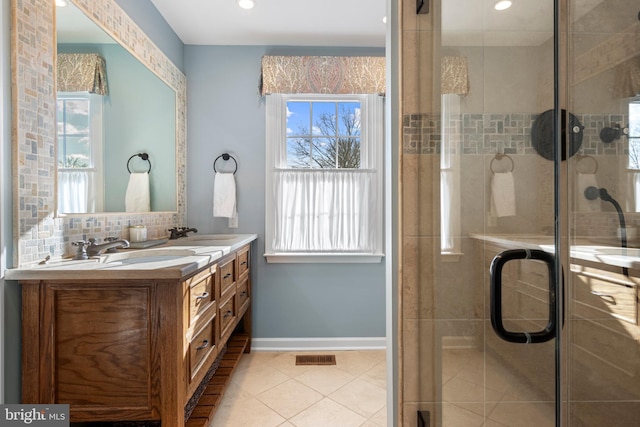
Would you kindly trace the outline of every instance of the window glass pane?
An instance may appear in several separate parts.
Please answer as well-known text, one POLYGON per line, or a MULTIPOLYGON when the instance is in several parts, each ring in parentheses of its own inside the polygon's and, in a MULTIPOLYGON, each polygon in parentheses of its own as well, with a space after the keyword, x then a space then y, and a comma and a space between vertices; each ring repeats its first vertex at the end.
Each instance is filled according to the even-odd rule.
POLYGON ((338 159, 338 168, 351 168, 356 169, 360 168, 360 138, 339 138, 337 143, 338 147, 337 153, 338 159))
POLYGON ((312 105, 313 135, 318 136, 333 136, 337 135, 336 110, 336 102, 313 102, 312 105))
POLYGON ((640 138, 640 100, 629 103, 629 137, 640 138))
POLYGON ((311 158, 312 159, 311 166, 313 168, 336 168, 336 156, 335 154, 336 140, 332 138, 314 138, 313 140, 311 158))
POLYGON ((308 168, 310 160, 310 140, 306 138, 287 138, 287 167, 292 168, 308 168))
POLYGON ((68 136, 64 139, 64 144, 65 148, 63 158, 60 159, 62 167, 69 168, 86 168, 91 166, 90 157, 91 151, 89 138, 85 136, 80 137, 68 136))
POLYGON ((81 134, 88 135, 89 131, 89 99, 74 99, 65 101, 65 118, 66 128, 65 130, 67 134, 81 134))
POLYGON ((59 165, 64 168, 83 168, 92 167, 91 154, 90 127, 90 110, 88 98, 59 98, 56 103, 57 109, 58 157, 59 165))
POLYGON ((286 122, 287 136, 293 136, 310 135, 310 102, 287 101, 286 122))
POLYGON ((340 102, 338 105, 338 131, 340 136, 360 136, 360 102, 340 102))
POLYGON ((629 169, 640 169, 640 101, 629 102, 629 133, 628 137, 629 143, 629 169))

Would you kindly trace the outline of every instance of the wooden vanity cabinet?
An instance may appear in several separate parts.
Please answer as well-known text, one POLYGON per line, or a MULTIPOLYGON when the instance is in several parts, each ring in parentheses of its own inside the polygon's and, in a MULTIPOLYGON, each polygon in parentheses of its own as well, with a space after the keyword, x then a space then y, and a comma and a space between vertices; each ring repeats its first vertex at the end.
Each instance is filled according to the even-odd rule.
POLYGON ((198 398, 199 385, 211 377, 212 367, 225 349, 225 345, 235 331, 245 335, 251 332, 250 305, 249 244, 185 278, 178 280, 99 279, 22 281, 22 377, 23 403, 69 403, 71 422, 159 420, 163 426, 180 427, 185 425, 185 407, 195 393, 198 398))
POLYGON ((638 287, 640 283, 640 271, 629 269, 625 275, 621 268, 602 264, 595 265, 589 262, 574 262, 571 266, 574 289, 570 299, 572 305, 571 365, 575 399, 583 401, 620 400, 637 400, 640 395, 640 329, 638 325, 638 287))

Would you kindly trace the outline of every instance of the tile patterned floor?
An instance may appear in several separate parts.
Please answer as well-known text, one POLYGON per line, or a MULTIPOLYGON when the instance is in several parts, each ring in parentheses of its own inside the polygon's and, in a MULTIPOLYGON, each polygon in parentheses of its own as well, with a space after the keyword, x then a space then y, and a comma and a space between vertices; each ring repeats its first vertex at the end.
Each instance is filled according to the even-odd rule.
POLYGON ((210 427, 386 427, 386 364, 384 351, 323 351, 319 352, 255 352, 243 356, 210 427), (295 366, 296 354, 336 354, 335 366, 295 366))
POLYGON ((532 388, 521 378, 500 362, 489 355, 474 349, 456 349, 452 350, 444 350, 442 356, 442 394, 443 398, 442 411, 442 425, 448 427, 542 427, 555 425, 554 402, 547 399, 538 391, 532 388))

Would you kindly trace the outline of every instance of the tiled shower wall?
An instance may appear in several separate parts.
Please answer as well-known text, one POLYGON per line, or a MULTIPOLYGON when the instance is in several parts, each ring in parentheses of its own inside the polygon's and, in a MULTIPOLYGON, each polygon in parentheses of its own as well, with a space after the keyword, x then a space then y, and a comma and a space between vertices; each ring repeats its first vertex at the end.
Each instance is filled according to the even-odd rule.
POLYGON ((151 41, 113 0, 72 0, 76 5, 94 19, 101 27, 176 91, 176 130, 177 212, 139 214, 109 213, 73 216, 56 216, 55 115, 55 8, 53 0, 12 0, 12 74, 13 122, 14 246, 14 266, 21 266, 41 260, 48 256, 59 257, 73 253, 71 242, 92 237, 99 239, 109 236, 128 238, 128 225, 147 224, 150 239, 165 236, 167 228, 182 225, 185 217, 186 147, 186 77, 151 41))
MULTIPOLYGON (((495 113, 475 114, 463 113, 460 118, 463 138, 462 147, 462 154, 494 154, 498 153, 513 154, 537 154, 531 142, 531 129, 539 113, 522 113, 500 114, 495 113)), ((410 154, 440 154, 440 115, 426 114, 405 114, 403 118, 403 153, 410 154)), ((617 114, 573 114, 583 126, 583 139, 579 153, 586 155, 619 155, 628 154, 628 148, 623 138, 610 144, 604 144, 599 137, 600 129, 617 124, 624 125, 628 123, 628 116, 617 114)))

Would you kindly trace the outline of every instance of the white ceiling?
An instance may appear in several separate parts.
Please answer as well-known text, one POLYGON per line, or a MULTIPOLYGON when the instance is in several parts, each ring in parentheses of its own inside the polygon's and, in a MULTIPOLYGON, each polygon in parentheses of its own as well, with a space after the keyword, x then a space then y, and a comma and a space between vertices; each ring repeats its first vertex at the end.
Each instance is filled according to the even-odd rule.
MULTIPOLYGON (((241 10, 233 0, 150 0, 185 44, 206 45, 324 46, 384 47, 386 25, 381 21, 385 14, 386 0, 258 0, 254 10, 241 10)), ((444 46, 537 46, 548 40, 552 35, 553 0, 514 0, 512 8, 498 13, 492 8, 496 0, 447 0, 442 2, 442 42, 444 46)), ((105 37, 101 30, 97 35, 91 35, 89 29, 94 27, 86 17, 74 7, 57 8, 59 43, 76 41, 100 43, 106 41, 89 37, 105 37)), ((581 0, 572 4, 572 15, 575 21, 604 0, 581 0)))
POLYGON ((385 47, 385 25, 382 21, 385 14, 386 0, 256 0, 257 4, 253 10, 243 10, 238 7, 235 0, 151 0, 184 44, 207 45, 269 45, 324 46, 385 47))

